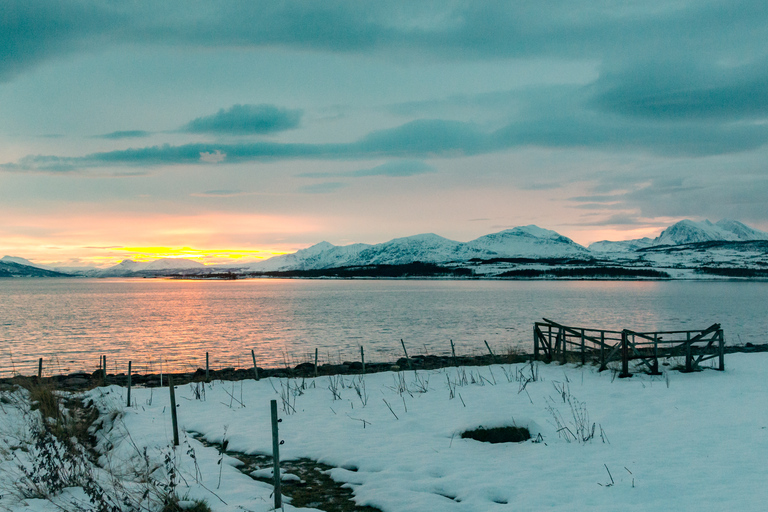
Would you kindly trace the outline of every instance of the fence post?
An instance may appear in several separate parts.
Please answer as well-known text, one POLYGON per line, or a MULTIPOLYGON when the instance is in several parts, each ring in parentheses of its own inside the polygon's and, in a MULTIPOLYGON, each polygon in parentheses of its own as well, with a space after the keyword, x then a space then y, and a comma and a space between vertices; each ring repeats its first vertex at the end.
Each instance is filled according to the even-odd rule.
POLYGON ((252 358, 253 362, 253 368, 255 380, 259 381, 259 376, 258 369, 256 363, 255 354, 253 349, 251 349, 252 358))
POLYGON ((314 371, 314 375, 316 379, 318 376, 318 348, 316 348, 315 351, 315 356, 314 371))
POLYGON ((106 355, 103 355, 103 377, 104 383, 106 386, 107 382, 107 360, 106 355))
POLYGON ((450 342, 451 348, 453 363, 453 364, 456 368, 458 366, 457 361, 455 350, 455 346, 453 341, 451 339, 450 342))
POLYGON ((41 358, 43 357, 39 358, 38 373, 38 381, 41 380, 42 376, 43 358, 41 358))
POLYGON ((724 344, 725 346, 724 337, 724 333, 721 328, 718 332, 719 342, 719 371, 725 371, 724 358, 724 344))
POLYGON ((658 354, 658 334, 654 334, 654 359, 652 367, 653 368, 652 373, 654 375, 660 375, 659 369, 658 354))
POLYGON ((567 362, 566 345, 566 336, 564 331, 562 327, 560 329, 559 327, 558 337, 561 341, 562 345, 562 364, 565 364, 567 362))
POLYGON ((622 331, 622 337, 621 341, 622 347, 622 371, 619 377, 624 378, 630 377, 629 368, 628 366, 629 362, 629 350, 628 333, 626 329, 622 331))
POLYGON ((538 360, 539 356, 539 344, 538 331, 538 327, 535 323, 534 326, 533 330, 534 352, 534 360, 538 360))
POLYGON ((205 374, 206 382, 210 382, 209 373, 209 352, 206 352, 206 367, 205 374))
POLYGON ((175 394, 172 375, 168 374, 168 381, 170 393, 171 411, 172 424, 173 432, 173 446, 179 446, 179 440, 178 427, 177 416, 175 394))
POLYGON ((600 357, 600 371, 604 370, 606 369, 605 354, 605 331, 600 331, 601 333, 600 357))
POLYGON ((403 339, 401 339, 401 344, 404 351, 406 360, 408 367, 409 371, 412 367, 411 366, 411 362, 408 356, 408 355, 403 339))
POLYGON ((132 363, 130 360, 128 363, 127 386, 127 407, 131 407, 131 398, 132 376, 132 363))
POLYGON ((486 339, 484 342, 490 354, 492 363, 494 363, 496 362, 496 358, 489 345, 486 339))
POLYGON ((279 449, 280 442, 279 438, 277 410, 277 403, 275 399, 270 401, 271 407, 272 439, 273 449, 273 468, 274 490, 274 508, 277 510, 282 508, 281 495, 281 481, 280 472, 279 449))
POLYGON ((692 364, 692 353, 690 339, 690 332, 687 332, 687 339, 685 351, 685 372, 689 372, 693 371, 692 364))
POLYGON ((364 352, 364 348, 361 344, 360 349, 361 357, 362 369, 362 373, 365 374, 366 372, 365 361, 364 352))
POLYGON ((581 332, 581 365, 585 365, 586 361, 585 346, 585 337, 584 330, 582 327, 581 332))

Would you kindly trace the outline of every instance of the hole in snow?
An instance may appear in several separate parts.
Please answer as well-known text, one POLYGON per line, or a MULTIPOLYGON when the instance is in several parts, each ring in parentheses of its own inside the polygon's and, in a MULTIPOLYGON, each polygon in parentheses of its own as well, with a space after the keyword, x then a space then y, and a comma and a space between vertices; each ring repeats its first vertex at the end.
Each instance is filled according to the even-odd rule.
POLYGON ((487 429, 482 426, 474 430, 469 430, 462 433, 460 437, 472 439, 483 442, 496 443, 522 442, 531 438, 529 430, 524 427, 509 426, 503 427, 489 428, 487 429))

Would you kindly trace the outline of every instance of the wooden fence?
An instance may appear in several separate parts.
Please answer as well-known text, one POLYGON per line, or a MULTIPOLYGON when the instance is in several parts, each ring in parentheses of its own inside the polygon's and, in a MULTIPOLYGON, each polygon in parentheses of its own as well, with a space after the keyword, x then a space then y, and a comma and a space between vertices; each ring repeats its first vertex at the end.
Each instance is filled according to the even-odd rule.
POLYGON ((622 368, 620 377, 630 377, 629 361, 637 361, 646 367, 650 374, 659 374, 659 359, 674 357, 685 357, 684 370, 688 372, 698 370, 701 362, 718 357, 720 371, 724 371, 724 334, 719 324, 714 324, 703 330, 640 332, 625 329, 621 331, 604 330, 565 326, 544 318, 544 322, 536 322, 534 326, 534 358, 538 360, 566 362, 575 359, 585 365, 588 361, 599 365, 600 371, 605 370, 611 361, 621 361, 622 368))

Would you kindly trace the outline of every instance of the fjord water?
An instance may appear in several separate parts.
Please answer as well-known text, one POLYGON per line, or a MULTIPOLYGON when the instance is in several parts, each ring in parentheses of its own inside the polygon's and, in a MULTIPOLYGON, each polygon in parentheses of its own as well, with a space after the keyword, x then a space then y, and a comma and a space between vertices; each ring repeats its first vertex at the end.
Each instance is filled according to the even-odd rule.
POLYGON ((717 322, 723 325, 727 344, 768 343, 768 282, 684 282, 401 280, 275 280, 199 281, 144 279, 0 279, 0 375, 36 373, 38 357, 44 357, 46 374, 96 370, 101 354, 107 355, 109 373, 124 372, 130 359, 138 372, 189 371, 205 366, 205 352, 211 353, 211 368, 250 367, 252 348, 261 367, 274 367, 310 361, 318 347, 321 362, 359 361, 360 345, 365 347, 366 361, 393 361, 402 355, 400 339, 404 339, 410 354, 448 354, 452 339, 461 354, 485 353, 484 339, 499 354, 511 348, 531 351, 533 323, 544 317, 564 324, 594 328, 647 330, 700 329, 717 322))

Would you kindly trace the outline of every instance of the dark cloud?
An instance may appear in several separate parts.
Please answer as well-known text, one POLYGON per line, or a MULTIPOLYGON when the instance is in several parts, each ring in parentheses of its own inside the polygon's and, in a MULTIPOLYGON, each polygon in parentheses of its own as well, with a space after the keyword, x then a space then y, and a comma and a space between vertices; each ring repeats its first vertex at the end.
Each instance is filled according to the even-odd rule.
POLYGON ((151 135, 151 132, 140 130, 130 130, 126 131, 117 131, 109 133, 99 136, 99 138, 110 139, 139 138, 143 138, 151 135))
POLYGON ((133 23, 131 15, 126 16, 106 2, 84 1, 4 0, 0 17, 0 81, 8 80, 26 69, 43 61, 62 54, 77 51, 89 50, 97 45, 103 45, 121 38, 120 33, 133 23))
POLYGON ((733 66, 715 65, 705 66, 701 63, 662 61, 646 63, 625 70, 604 73, 593 87, 597 92, 591 103, 595 108, 627 116, 663 120, 744 120, 765 118, 768 114, 768 60, 762 59, 749 65, 733 66))
POLYGON ((238 104, 226 109, 221 109, 215 114, 196 118, 180 130, 189 133, 203 133, 237 135, 256 135, 274 133, 299 127, 302 114, 300 110, 287 109, 265 104, 257 105, 242 105, 238 104))
POLYGON ((10 0, 5 2, 0 35, 5 44, 0 45, 1 77, 56 54, 87 49, 99 44, 132 42, 144 44, 193 45, 208 47, 248 47, 281 46, 331 52, 376 52, 400 55, 432 55, 447 59, 551 56, 593 59, 620 58, 623 62, 650 55, 699 55, 714 63, 720 56, 737 54, 748 60, 763 52, 764 41, 768 39, 768 6, 763 0, 692 0, 673 3, 661 0, 632 4, 616 0, 597 3, 585 0, 580 3, 564 0, 523 4, 504 1, 411 2, 404 0, 383 0, 379 2, 359 2, 355 0, 334 0, 325 2, 236 0, 215 5, 203 0, 166 0, 160 4, 146 0, 125 3, 90 0, 10 0))

